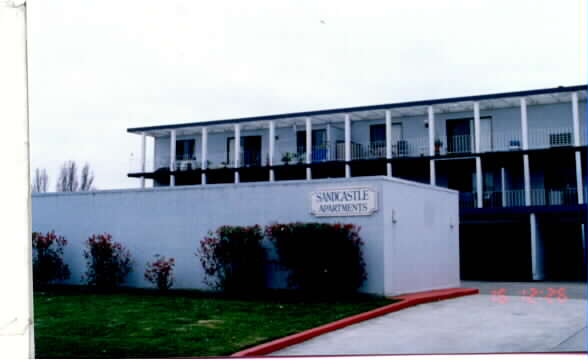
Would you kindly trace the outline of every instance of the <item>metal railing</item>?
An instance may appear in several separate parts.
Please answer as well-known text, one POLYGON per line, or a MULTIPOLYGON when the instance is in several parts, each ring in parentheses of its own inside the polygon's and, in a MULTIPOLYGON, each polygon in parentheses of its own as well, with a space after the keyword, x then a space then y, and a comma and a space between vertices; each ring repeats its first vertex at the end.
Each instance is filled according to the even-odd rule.
MULTIPOLYGON (((578 203, 578 194, 576 188, 570 187, 558 189, 551 189, 535 188, 530 190, 530 194, 531 206, 547 206, 570 205, 574 205, 578 203)), ((515 190, 508 190, 504 192, 498 191, 487 191, 483 192, 482 203, 482 208, 526 207, 525 190, 521 189, 515 190)), ((477 192, 460 192, 459 200, 461 208, 477 208, 477 192)), ((586 199, 586 192, 583 197, 586 199)), ((588 187, 584 190, 587 191, 588 187)))
POLYGON ((534 149, 573 145, 573 131, 572 127, 563 127, 559 128, 529 128, 529 134, 528 139, 529 145, 529 149, 534 149))

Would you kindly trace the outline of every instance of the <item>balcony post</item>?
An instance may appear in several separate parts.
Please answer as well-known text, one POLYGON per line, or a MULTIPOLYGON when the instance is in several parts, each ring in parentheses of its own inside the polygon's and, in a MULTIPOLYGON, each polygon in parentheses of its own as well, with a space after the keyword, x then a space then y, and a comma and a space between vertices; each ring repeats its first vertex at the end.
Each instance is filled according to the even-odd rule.
POLYGON ((273 167, 274 161, 275 135, 275 123, 273 120, 269 121, 269 138, 268 161, 268 165, 270 169, 269 172, 269 181, 272 182, 275 180, 274 177, 274 172, 273 167))
POLYGON ((575 153, 576 175, 578 203, 579 204, 584 204, 584 191, 582 173, 582 168, 581 155, 580 151, 576 151, 575 153))
POLYGON ((579 118, 578 97, 578 96, 577 92, 573 92, 575 93, 572 93, 572 106, 573 122, 574 144, 576 147, 580 146, 580 139, 579 118))
MULTIPOLYGON (((435 142, 435 123, 434 110, 432 105, 428 105, 428 122, 429 144, 429 154, 431 157, 435 156, 435 150, 434 146, 435 142)), ((436 185, 435 160, 431 159, 430 162, 430 185, 436 185)))
POLYGON ((238 123, 234 125, 234 164, 235 173, 234 171, 234 183, 237 184, 240 182, 239 174, 239 170, 238 169, 240 165, 240 145, 241 140, 240 129, 240 123, 239 125, 238 123))
MULTIPOLYGON (((144 174, 146 170, 146 136, 145 132, 141 132, 141 159, 140 157, 141 164, 141 173, 144 174)), ((141 176, 141 188, 145 188, 145 175, 141 176)))
POLYGON ((351 159, 351 119, 349 114, 345 114, 344 122, 345 126, 345 177, 350 179, 351 175, 350 163, 351 159))
POLYGON ((525 202, 525 206, 531 206, 531 195, 530 176, 530 172, 529 159, 528 154, 524 154, 523 156, 524 176, 524 182, 525 202))
POLYGON ((312 146, 312 129, 311 118, 306 116, 305 120, 306 150, 305 158, 306 156, 306 179, 309 180, 312 178, 310 164, 311 164, 312 146))
POLYGON ((483 178, 481 159, 478 155, 476 158, 476 180, 477 202, 477 207, 482 209, 483 205, 483 178))
POLYGON ((326 148, 327 154, 327 160, 329 161, 333 160, 331 156, 332 149, 331 148, 331 125, 332 124, 328 123, 326 125, 326 132, 327 150, 326 148))
POLYGON ((502 207, 506 207, 507 206, 506 201, 507 197, 506 196, 506 175, 505 168, 503 167, 501 167, 501 201, 502 207))
POLYGON ((202 142, 201 147, 202 145, 201 152, 201 170, 202 168, 201 181, 202 185, 205 185, 207 181, 206 175, 208 156, 207 150, 208 146, 207 147, 208 139, 208 134, 207 127, 202 127, 202 142))
MULTIPOLYGON (((176 149, 176 130, 174 129, 170 131, 170 161, 169 168, 171 173, 175 171, 176 149)), ((173 174, 170 174, 170 186, 175 186, 175 177, 173 174)))
POLYGON ((522 150, 528 150, 529 145, 528 142, 528 129, 527 108, 526 99, 521 97, 520 101, 521 121, 521 130, 522 146, 522 150))
POLYGON ((544 278, 543 263, 544 265, 543 256, 543 245, 540 232, 540 229, 537 223, 536 214, 531 212, 530 217, 531 253, 532 267, 532 280, 543 280, 544 278))
POLYGON ((386 147, 387 170, 387 176, 392 177, 392 166, 391 162, 392 156, 392 131, 391 118, 391 114, 390 110, 385 110, 385 125, 386 147))
POLYGON ((434 111, 433 106, 428 106, 428 123, 429 145, 429 154, 431 157, 435 155, 435 150, 434 146, 435 142, 435 122, 434 111))
POLYGON ((475 152, 480 154, 481 150, 481 143, 480 145, 481 138, 480 117, 480 113, 479 102, 474 102, 474 138, 475 152))

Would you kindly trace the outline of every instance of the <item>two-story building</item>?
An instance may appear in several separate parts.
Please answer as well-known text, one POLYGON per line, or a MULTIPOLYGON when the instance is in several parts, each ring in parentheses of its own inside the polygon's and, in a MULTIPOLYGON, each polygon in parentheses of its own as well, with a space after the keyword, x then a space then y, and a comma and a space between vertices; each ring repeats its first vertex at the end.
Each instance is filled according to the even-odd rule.
POLYGON ((587 85, 575 86, 335 109, 128 129, 128 132, 142 136, 141 162, 128 175, 139 178, 144 188, 146 179, 153 179, 154 186, 202 185, 224 183, 257 182, 385 175, 443 186, 460 191, 460 250, 462 279, 491 280, 586 280, 586 221, 587 165, 586 107, 587 85), (145 162, 146 137, 154 138, 154 160, 149 164, 145 162))

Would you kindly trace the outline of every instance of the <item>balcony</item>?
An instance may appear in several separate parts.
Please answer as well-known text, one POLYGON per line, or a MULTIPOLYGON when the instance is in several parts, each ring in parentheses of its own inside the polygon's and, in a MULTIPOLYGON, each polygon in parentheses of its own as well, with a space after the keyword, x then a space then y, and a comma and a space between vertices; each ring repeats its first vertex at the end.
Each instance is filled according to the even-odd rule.
MULTIPOLYGON (((530 190, 531 206, 551 206, 574 205, 578 204, 578 196, 577 189, 573 187, 567 187, 559 189, 551 189, 535 188, 530 190)), ((483 194, 483 208, 503 208, 522 207, 526 206, 525 197, 525 192, 522 188, 515 190, 509 190, 504 192, 498 191, 485 191, 483 194)), ((460 192, 460 207, 466 209, 476 208, 477 192, 460 192)), ((588 187, 584 187, 584 201, 586 201, 588 187)))

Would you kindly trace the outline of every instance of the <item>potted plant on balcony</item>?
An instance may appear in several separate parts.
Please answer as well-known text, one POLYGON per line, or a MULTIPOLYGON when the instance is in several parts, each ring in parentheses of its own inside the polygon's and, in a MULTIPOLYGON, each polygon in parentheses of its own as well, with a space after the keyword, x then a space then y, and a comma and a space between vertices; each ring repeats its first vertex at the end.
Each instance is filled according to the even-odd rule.
POLYGON ((440 139, 436 139, 434 143, 435 151, 435 155, 440 155, 443 144, 443 143, 440 139))
POLYGON ((293 154, 291 152, 288 152, 284 153, 281 159, 281 161, 285 164, 283 165, 288 165, 293 159, 293 154))
POLYGON ((296 159, 298 164, 302 164, 304 161, 306 157, 306 153, 296 153, 295 155, 295 159, 296 159))

